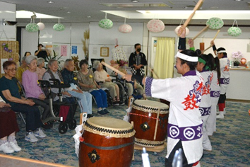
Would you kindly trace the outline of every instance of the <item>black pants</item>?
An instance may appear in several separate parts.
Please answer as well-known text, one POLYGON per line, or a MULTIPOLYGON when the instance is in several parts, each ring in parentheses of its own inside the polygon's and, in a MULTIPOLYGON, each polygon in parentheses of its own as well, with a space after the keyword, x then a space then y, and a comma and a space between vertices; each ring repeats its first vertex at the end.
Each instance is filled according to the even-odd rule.
POLYGON ((33 101, 36 105, 37 106, 41 106, 44 110, 42 114, 42 120, 46 119, 49 115, 50 113, 50 108, 48 102, 46 104, 46 100, 48 99, 46 99, 43 101, 39 99, 35 98, 30 98, 30 97, 27 99, 32 99, 33 101))
POLYGON ((179 150, 180 147, 182 149, 182 151, 183 167, 192 167, 193 164, 188 164, 187 160, 183 151, 183 149, 182 144, 180 139, 179 141, 175 146, 170 154, 168 158, 165 159, 165 167, 172 167, 172 164, 173 160, 176 150, 179 150))
POLYGON ((220 94, 219 100, 218 103, 225 103, 226 97, 226 93, 224 94, 220 94))
POLYGON ((37 106, 28 106, 30 105, 16 103, 15 105, 11 106, 11 109, 16 112, 20 112, 25 114, 26 116, 26 131, 33 131, 40 127, 41 127, 42 123, 40 117, 40 112, 37 106))

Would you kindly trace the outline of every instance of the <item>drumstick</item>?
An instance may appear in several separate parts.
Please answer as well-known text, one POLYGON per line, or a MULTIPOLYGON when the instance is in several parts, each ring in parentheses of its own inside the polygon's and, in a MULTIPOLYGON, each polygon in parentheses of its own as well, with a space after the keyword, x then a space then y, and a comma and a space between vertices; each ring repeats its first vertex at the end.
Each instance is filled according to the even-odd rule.
MULTIPOLYGON (((196 11, 197 10, 199 9, 203 2, 203 0, 199 0, 195 7, 194 8, 193 12, 192 13, 189 17, 185 22, 181 28, 182 28, 182 30, 185 29, 187 26, 189 22, 190 22, 196 11)), ((180 36, 182 32, 181 30, 180 35, 179 33, 178 36, 180 36)))
POLYGON ((117 69, 102 61, 101 63, 108 68, 121 75, 123 76, 121 77, 123 77, 126 75, 117 69))
MULTIPOLYGON (((219 29, 213 39, 214 42, 215 39, 218 35, 220 31, 219 29)), ((203 53, 212 47, 211 45, 203 51, 203 53)))
POLYGON ((156 138, 157 132, 159 119, 160 109, 159 107, 158 109, 157 118, 155 128, 154 137, 154 141, 156 138))
MULTIPOLYGON (((131 121, 131 124, 134 129, 134 123, 135 122, 131 121)), ((132 160, 134 160, 134 151, 133 154, 132 160)))
POLYGON ((208 25, 205 27, 194 37, 193 38, 192 40, 194 40, 203 32, 210 26, 208 25))
POLYGON ((156 79, 159 79, 159 77, 154 70, 149 67, 148 67, 151 72, 153 72, 153 73, 156 77, 156 79))

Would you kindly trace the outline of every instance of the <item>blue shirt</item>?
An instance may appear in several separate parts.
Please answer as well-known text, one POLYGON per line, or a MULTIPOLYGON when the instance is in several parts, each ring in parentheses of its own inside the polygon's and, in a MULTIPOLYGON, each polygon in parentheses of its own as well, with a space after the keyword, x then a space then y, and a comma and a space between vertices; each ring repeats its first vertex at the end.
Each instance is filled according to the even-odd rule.
POLYGON ((77 80, 74 79, 74 75, 72 71, 70 71, 65 68, 61 71, 61 74, 63 78, 64 84, 68 84, 73 83, 77 85, 78 85, 77 80))

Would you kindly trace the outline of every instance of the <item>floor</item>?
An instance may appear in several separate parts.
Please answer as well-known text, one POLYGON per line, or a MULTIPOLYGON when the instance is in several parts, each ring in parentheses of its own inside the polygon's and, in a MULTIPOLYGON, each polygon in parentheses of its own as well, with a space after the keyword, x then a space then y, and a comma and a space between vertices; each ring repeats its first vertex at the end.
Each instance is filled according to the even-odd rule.
MULTIPOLYGON (((226 102, 227 112, 225 119, 221 119, 217 121, 217 132, 210 138, 213 148, 212 152, 204 152, 203 158, 201 160, 201 165, 204 167, 245 167, 250 166, 250 117, 248 111, 250 108, 250 103, 226 102)), ((58 123, 52 129, 44 131, 48 136, 35 143, 31 143, 24 140, 25 130, 24 125, 18 117, 18 123, 21 130, 17 135, 17 140, 23 151, 12 154, 16 156, 39 160, 73 166, 78 166, 78 159, 75 153, 73 136, 76 132, 74 130, 70 130, 65 134, 58 134, 58 123)), ((160 167, 164 166, 166 152, 166 148, 163 152, 155 154, 153 152, 149 152, 149 156, 151 167, 160 167)), ((109 107, 110 114, 106 115, 107 116, 122 119, 126 112, 126 106, 118 106, 114 107, 109 107)), ((135 158, 130 167, 142 167, 141 155, 141 151, 135 150, 135 158)), ((79 122, 79 110, 76 114, 77 122, 79 122)), ((96 105, 92 110, 96 111, 96 105)), ((93 115, 98 115, 95 111, 93 115)))

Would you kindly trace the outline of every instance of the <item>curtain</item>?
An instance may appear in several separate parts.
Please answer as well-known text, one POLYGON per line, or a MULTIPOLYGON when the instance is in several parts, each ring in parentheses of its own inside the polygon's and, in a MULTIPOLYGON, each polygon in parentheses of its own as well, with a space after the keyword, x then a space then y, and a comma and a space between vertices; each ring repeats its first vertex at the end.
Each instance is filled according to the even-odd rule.
MULTIPOLYGON (((173 77, 174 66, 175 60, 175 39, 173 38, 165 38, 161 37, 163 38, 157 38, 157 43, 155 60, 154 65, 154 72, 158 75, 160 79, 171 78, 173 77)), ((156 78, 155 74, 154 73, 154 78, 156 78)))

